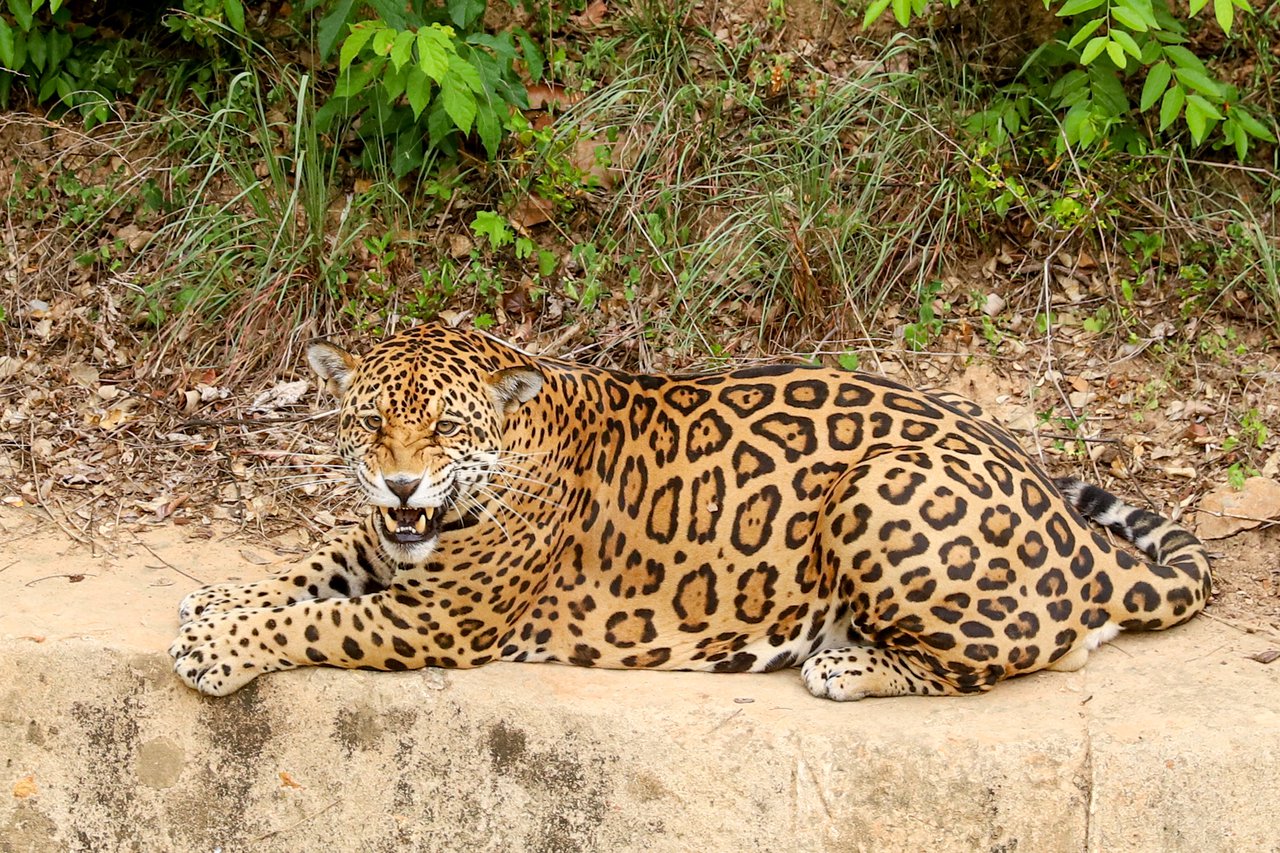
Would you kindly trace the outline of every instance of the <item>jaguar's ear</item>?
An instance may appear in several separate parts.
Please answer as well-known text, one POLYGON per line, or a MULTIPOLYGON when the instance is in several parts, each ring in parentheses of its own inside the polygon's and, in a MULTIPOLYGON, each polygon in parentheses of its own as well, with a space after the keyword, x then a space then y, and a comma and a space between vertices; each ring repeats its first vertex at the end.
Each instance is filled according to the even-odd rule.
POLYGON ((310 345, 307 351, 308 362, 321 381, 322 387, 335 397, 341 397, 348 387, 349 381, 358 363, 357 358, 341 348, 327 342, 318 342, 310 345))
POLYGON ((542 374, 533 367, 515 367, 496 371, 487 378, 495 404, 501 413, 508 414, 535 396, 542 387, 544 380, 542 374))

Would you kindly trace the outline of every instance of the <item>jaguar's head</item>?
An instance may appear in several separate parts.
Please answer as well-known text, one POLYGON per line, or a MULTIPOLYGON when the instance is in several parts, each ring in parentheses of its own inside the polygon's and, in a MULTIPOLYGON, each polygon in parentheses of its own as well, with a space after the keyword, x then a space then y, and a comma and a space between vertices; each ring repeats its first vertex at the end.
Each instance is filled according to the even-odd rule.
MULTIPOLYGON (((308 350, 308 360, 326 389, 339 398, 338 449, 380 518, 379 531, 388 556, 402 562, 422 562, 434 551, 446 513, 475 509, 501 459, 505 418, 540 391, 544 379, 530 359, 511 367, 509 358, 498 359, 495 348, 476 335, 437 327, 420 327, 383 341, 361 358, 329 343, 314 343, 308 350)), ((503 353, 520 357, 514 349, 503 353)))

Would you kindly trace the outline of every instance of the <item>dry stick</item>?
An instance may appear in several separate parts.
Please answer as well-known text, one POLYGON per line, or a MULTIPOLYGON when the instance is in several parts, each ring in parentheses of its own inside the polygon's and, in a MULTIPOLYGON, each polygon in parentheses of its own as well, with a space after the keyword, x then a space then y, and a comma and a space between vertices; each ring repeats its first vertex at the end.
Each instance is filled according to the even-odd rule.
POLYGON ((202 585, 206 585, 205 581, 186 572, 178 568, 161 556, 144 541, 142 539, 135 536, 135 541, 143 547, 165 566, 191 580, 202 585))
POLYGON ((1201 610, 1200 616, 1216 621, 1242 633, 1249 634, 1262 634, 1274 639, 1280 639, 1280 633, 1263 626, 1227 617, 1219 616, 1207 610, 1201 610))
POLYGON ((26 587, 30 587, 37 583, 47 580, 57 578, 81 578, 96 577, 96 574, 87 573, 59 573, 35 579, 25 584, 26 587))

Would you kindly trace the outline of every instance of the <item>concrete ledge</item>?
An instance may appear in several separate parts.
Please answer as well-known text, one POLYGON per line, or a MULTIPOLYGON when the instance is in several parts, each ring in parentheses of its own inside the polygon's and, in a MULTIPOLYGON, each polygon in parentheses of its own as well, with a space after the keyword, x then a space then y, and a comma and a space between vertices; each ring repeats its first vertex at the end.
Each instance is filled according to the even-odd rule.
MULTIPOLYGON (((1280 850, 1273 798, 1280 787, 1280 665, 1265 666, 1244 657, 1275 643, 1205 618, 1166 634, 1127 637, 1100 651, 1082 672, 1025 677, 974 698, 872 700, 843 706, 809 697, 794 671, 763 675, 610 672, 543 665, 497 664, 476 671, 386 674, 314 669, 271 675, 226 700, 202 699, 177 682, 154 641, 175 629, 174 608, 190 581, 132 601, 99 602, 95 619, 147 624, 141 640, 113 641, 110 630, 95 628, 90 639, 44 634, 34 641, 5 621, 0 649, 0 851, 56 850, 649 851, 840 850, 1280 850)), ((221 559, 222 575, 259 576, 230 546, 202 543, 200 553, 221 559)), ((131 573, 149 590, 164 567, 122 557, 114 572, 131 573)), ((6 572, 0 575, 0 602, 30 594, 6 572)))

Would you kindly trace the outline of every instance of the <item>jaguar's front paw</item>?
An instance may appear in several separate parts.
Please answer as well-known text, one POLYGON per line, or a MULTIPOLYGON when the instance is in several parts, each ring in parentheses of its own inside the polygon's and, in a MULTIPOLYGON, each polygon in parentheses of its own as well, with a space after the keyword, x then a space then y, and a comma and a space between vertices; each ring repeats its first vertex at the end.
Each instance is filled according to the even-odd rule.
POLYGON ((187 595, 179 604, 179 615, 180 623, 184 624, 199 617, 212 615, 246 605, 245 596, 235 594, 237 589, 246 586, 243 584, 223 583, 202 587, 187 595))
POLYGON ((243 613, 222 613, 185 623, 168 651, 174 660, 174 672, 190 687, 206 695, 219 696, 229 695, 263 673, 293 668, 294 664, 275 653, 249 629, 250 619, 242 619, 243 613))

